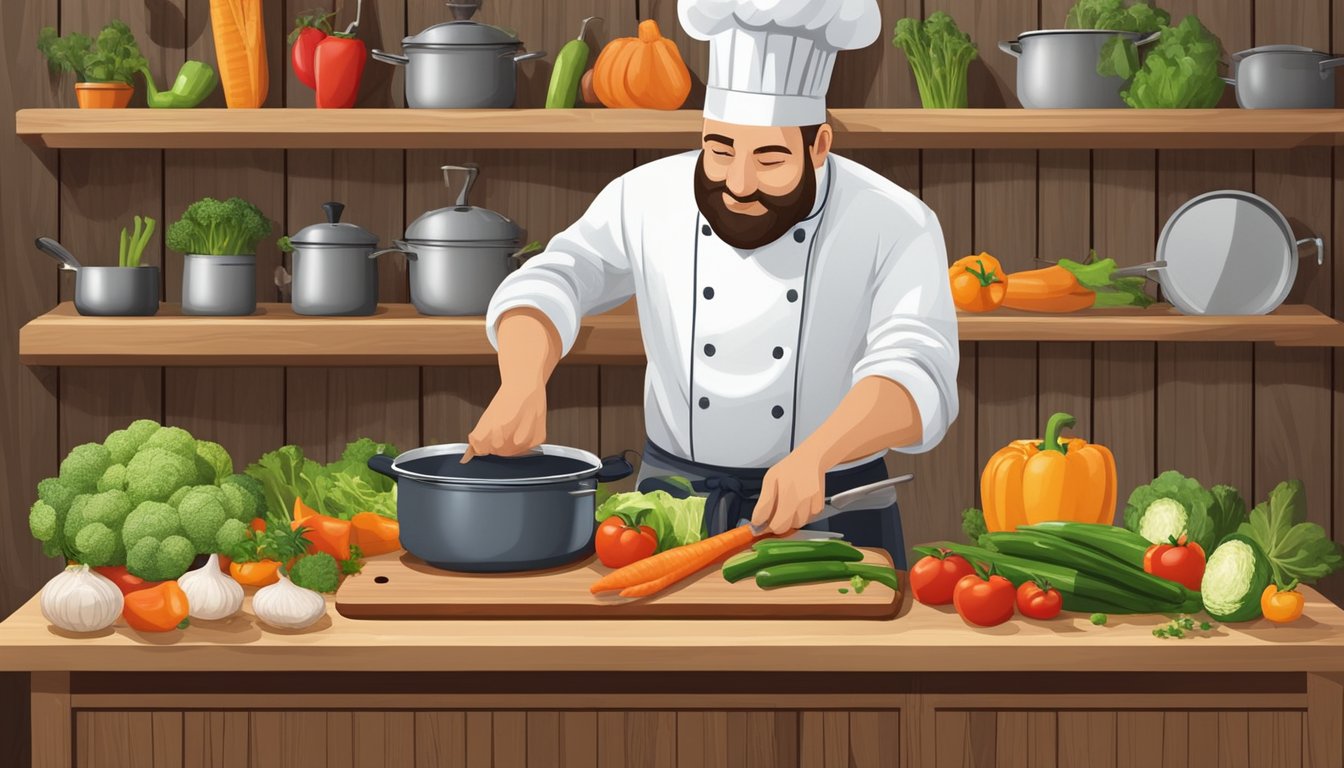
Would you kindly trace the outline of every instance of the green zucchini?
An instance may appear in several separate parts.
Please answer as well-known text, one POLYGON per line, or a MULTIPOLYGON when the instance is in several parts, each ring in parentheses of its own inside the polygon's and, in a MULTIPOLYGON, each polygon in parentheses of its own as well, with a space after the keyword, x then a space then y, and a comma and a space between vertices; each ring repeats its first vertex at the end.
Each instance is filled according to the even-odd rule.
POLYGON ((1136 593, 1171 602, 1183 602, 1187 591, 1178 583, 1154 576, 1084 545, 1074 543, 1058 536, 1034 531, 1020 530, 1015 532, 986 533, 987 540, 997 549, 1006 554, 1064 566, 1116 583, 1136 593))
POLYGON ((894 590, 898 589, 898 576, 893 569, 884 566, 831 560, 829 561, 797 562, 785 564, 757 571, 755 575, 755 580, 758 587, 766 589, 809 583, 836 581, 848 581, 855 576, 874 582, 885 584, 894 590))
POLYGON ((862 552, 845 542, 828 541, 800 546, 801 542, 790 547, 786 544, 738 554, 727 561, 721 570, 726 581, 735 582, 750 576, 762 569, 792 563, 820 561, 859 562, 865 557, 862 552))
POLYGON ((1152 543, 1140 535, 1127 529, 1112 525, 1058 521, 1052 521, 1018 528, 1023 531, 1033 531, 1054 535, 1077 544, 1093 548, 1127 564, 1136 569, 1143 570, 1145 554, 1152 543))
POLYGON ((1261 596, 1271 579, 1270 564, 1262 549, 1249 537, 1234 532, 1225 537, 1218 545, 1208 559, 1201 584, 1201 594, 1206 612, 1212 617, 1223 622, 1249 621, 1261 616, 1261 596))
POLYGON ((592 50, 584 39, 589 22, 595 21, 595 16, 583 20, 578 37, 567 42, 561 49, 554 62, 545 105, 547 109, 573 108, 577 102, 580 88, 580 82, 592 50))

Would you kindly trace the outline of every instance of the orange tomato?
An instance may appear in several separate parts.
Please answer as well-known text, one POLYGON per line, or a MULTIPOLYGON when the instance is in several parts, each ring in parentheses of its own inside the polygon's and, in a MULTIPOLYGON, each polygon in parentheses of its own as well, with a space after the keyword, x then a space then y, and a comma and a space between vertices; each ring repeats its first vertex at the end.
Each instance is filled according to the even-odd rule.
POLYGON ((956 261, 949 269, 949 277, 954 304, 959 309, 970 312, 987 312, 997 308, 1002 304, 1007 292, 1007 285, 1001 277, 1001 267, 997 260, 983 252, 978 255, 965 257, 956 261))
POLYGON ((176 581, 166 581, 152 588, 135 591, 124 596, 123 617, 132 628, 144 632, 166 632, 178 628, 189 616, 189 606, 187 597, 176 581))
POLYGON ((244 586, 262 587, 278 582, 279 578, 278 571, 280 562, 272 560, 263 560, 258 562, 245 563, 231 562, 229 569, 229 573, 235 581, 244 586))

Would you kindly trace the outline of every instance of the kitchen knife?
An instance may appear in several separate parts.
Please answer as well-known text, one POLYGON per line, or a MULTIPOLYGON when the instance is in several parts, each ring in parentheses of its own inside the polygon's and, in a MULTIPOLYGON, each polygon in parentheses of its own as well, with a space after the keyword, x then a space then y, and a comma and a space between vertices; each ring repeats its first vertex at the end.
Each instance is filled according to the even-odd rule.
MULTIPOLYGON (((809 524, 833 517, 846 511, 853 505, 879 491, 909 482, 914 479, 914 475, 909 473, 852 489, 826 498, 823 510, 809 521, 809 524)), ((835 538, 840 535, 828 532, 797 530, 787 538, 835 538)), ((768 529, 752 525, 753 533, 763 535, 768 529)), ((738 525, 750 525, 750 520, 740 520, 738 525)), ((878 507, 874 510, 884 509, 887 507, 878 507)), ((852 510, 858 512, 864 510, 852 510)))

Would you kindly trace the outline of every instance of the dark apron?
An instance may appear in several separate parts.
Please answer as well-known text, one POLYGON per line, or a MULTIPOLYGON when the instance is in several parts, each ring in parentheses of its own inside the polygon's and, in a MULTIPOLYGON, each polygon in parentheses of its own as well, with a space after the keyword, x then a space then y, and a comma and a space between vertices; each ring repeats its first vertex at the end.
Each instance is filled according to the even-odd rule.
MULTIPOLYGON (((705 496, 705 526, 709 535, 715 535, 737 525, 739 521, 750 519, 761 490, 765 470, 721 467, 689 461, 673 455, 647 441, 639 476, 638 491, 647 493, 656 490, 663 490, 680 499, 692 495, 683 487, 665 480, 669 475, 687 478, 696 494, 705 496)), ((894 503, 885 508, 854 510, 805 526, 805 530, 837 533, 857 546, 885 549, 899 570, 907 567, 898 505, 894 503)), ((827 473, 824 492, 829 496, 890 478, 885 462, 880 458, 857 466, 827 473)))

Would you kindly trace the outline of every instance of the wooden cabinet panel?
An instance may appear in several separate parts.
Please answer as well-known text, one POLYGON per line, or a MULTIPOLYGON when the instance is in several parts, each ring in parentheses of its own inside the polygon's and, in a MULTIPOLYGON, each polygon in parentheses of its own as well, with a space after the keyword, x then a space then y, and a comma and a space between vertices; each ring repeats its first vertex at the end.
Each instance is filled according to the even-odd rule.
POLYGON ((82 768, 183 768, 183 715, 179 712, 133 712, 100 711, 76 713, 76 764, 82 768))
POLYGON ((248 765, 249 717, 248 712, 192 711, 183 714, 183 768, 231 768, 248 765))

